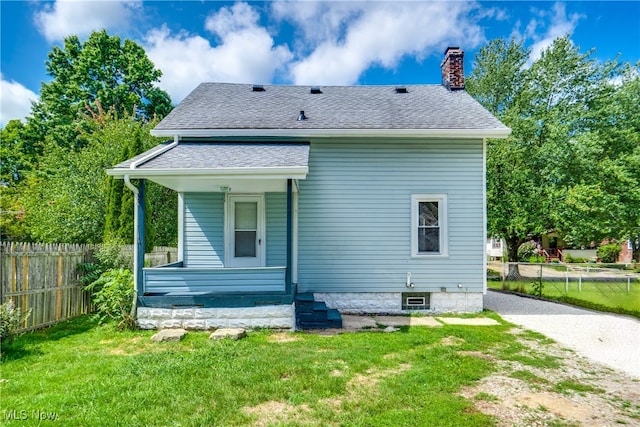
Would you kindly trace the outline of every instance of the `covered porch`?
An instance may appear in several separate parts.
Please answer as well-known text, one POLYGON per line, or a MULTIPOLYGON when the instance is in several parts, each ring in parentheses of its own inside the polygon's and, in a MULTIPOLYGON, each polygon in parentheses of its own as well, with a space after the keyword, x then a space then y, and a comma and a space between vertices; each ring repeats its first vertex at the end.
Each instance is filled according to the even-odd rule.
MULTIPOLYGON (((297 181, 306 178, 308 170, 309 143, 255 143, 216 141, 179 141, 177 137, 172 143, 163 144, 141 155, 115 166, 108 174, 122 179, 135 196, 135 244, 134 265, 139 319, 158 328, 175 318, 210 319, 215 312, 207 309, 240 309, 261 308, 286 306, 285 313, 293 312, 296 279, 297 181), (176 191, 178 195, 178 262, 153 268, 144 268, 145 214, 145 188, 147 179, 176 191), (200 310, 199 315, 193 314, 193 310, 200 310)), ((228 320, 236 315, 225 313, 228 320)), ((268 320, 266 327, 275 322, 268 320)))

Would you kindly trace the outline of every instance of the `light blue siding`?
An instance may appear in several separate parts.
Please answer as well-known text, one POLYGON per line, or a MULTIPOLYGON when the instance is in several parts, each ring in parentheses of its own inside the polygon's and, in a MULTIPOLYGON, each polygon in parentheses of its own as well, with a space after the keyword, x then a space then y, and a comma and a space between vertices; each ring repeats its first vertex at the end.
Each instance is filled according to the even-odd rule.
MULTIPOLYGON (((224 250, 225 246, 224 231, 224 193, 184 193, 184 266, 188 268, 209 268, 224 267, 224 250)), ((266 249, 266 266, 286 266, 286 193, 266 193, 265 197, 266 249)))
POLYGON ((267 248, 266 253, 266 266, 286 266, 286 212, 287 208, 286 203, 286 193, 268 193, 265 195, 266 237, 267 248))
POLYGON ((224 193, 184 193, 184 263, 185 267, 193 268, 208 267, 224 267, 224 193))
POLYGON ((481 140, 440 141, 338 141, 311 143, 309 177, 299 183, 298 286, 299 291, 332 292, 400 292, 405 290, 407 272, 411 272, 416 291, 437 291, 446 286, 451 293, 457 291, 460 282, 463 291, 482 291, 484 268, 483 261, 484 241, 483 198, 483 144, 481 140), (411 258, 411 194, 447 194, 448 257, 411 258))
POLYGON ((249 269, 227 268, 154 268, 144 269, 145 287, 144 291, 150 293, 226 293, 249 292, 285 292, 285 267, 278 268, 259 268, 249 269))

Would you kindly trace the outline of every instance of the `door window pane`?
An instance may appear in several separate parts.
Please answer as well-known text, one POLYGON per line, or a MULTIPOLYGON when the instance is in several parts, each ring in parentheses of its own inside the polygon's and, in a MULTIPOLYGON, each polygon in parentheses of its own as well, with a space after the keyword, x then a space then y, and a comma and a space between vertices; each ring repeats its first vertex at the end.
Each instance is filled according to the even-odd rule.
POLYGON ((235 230, 257 230, 257 202, 235 202, 235 230))
POLYGON ((256 257, 257 251, 256 245, 257 227, 257 202, 235 202, 234 208, 235 242, 235 257, 256 257))
POLYGON ((235 231, 235 257, 256 257, 256 231, 235 231))

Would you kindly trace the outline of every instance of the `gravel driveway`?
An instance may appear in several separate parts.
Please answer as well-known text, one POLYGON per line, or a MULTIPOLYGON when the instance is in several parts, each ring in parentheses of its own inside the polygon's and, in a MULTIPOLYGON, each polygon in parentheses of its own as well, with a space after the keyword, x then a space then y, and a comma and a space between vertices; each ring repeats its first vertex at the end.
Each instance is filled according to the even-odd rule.
POLYGON ((556 303, 537 300, 490 290, 484 298, 484 307, 500 314, 503 319, 515 324, 540 333, 590 359, 640 379, 640 321, 629 317, 606 314, 556 303))

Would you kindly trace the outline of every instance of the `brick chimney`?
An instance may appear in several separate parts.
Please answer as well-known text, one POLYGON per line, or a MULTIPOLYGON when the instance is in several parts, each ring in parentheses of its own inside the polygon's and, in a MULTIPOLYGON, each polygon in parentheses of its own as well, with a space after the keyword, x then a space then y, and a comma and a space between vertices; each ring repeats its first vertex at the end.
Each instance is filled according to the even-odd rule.
POLYGON ((464 70, 463 63, 464 51, 457 47, 448 47, 445 53, 444 59, 441 65, 442 75, 442 83, 449 91, 464 90, 464 70))

